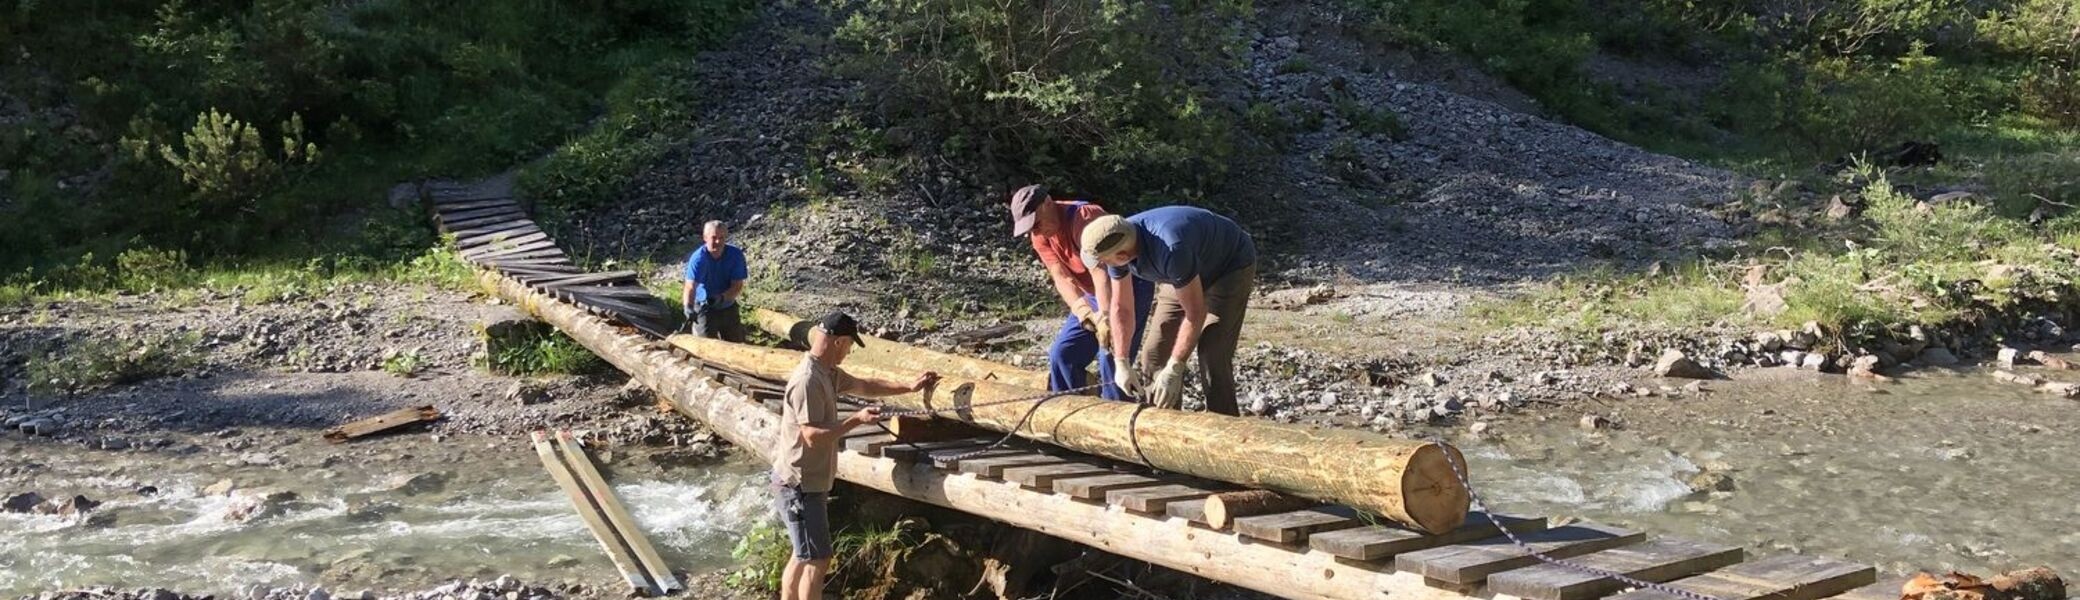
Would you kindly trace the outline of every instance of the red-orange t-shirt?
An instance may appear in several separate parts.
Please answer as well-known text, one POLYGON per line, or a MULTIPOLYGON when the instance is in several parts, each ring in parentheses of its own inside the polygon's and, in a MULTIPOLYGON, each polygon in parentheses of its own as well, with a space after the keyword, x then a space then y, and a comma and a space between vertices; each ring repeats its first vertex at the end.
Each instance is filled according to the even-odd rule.
POLYGON ((1056 210, 1058 216, 1065 217, 1057 220, 1057 227, 1052 231, 1042 231, 1037 225, 1029 237, 1035 250, 1043 264, 1064 266, 1071 275, 1077 289, 1084 295, 1094 294, 1088 271, 1080 257, 1079 235, 1089 222, 1108 213, 1095 204, 1079 201, 1070 202, 1050 201, 1039 210, 1056 210))

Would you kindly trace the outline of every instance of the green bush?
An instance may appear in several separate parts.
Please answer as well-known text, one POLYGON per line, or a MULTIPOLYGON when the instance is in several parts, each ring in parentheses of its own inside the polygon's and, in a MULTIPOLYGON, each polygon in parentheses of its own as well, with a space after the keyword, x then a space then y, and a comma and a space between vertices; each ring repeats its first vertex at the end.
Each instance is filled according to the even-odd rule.
POLYGON ((742 590, 773 592, 779 589, 781 576, 791 556, 791 547, 785 532, 778 523, 769 519, 762 519, 753 524, 732 549, 731 556, 742 566, 729 574, 725 581, 730 587, 742 590))
POLYGON ((86 391, 112 385, 125 384, 178 373, 202 365, 199 334, 191 332, 177 335, 150 335, 137 338, 91 337, 30 357, 26 364, 29 392, 45 396, 86 391))
POLYGON ((1019 169, 1107 183, 1113 189, 1206 186, 1218 180, 1232 151, 1233 110, 1207 105, 1208 94, 1187 79, 1195 71, 1223 65, 1239 38, 1228 26, 1248 7, 1245 0, 1187 0, 1167 7, 1189 19, 1165 18, 1154 5, 1091 0, 1039 3, 978 0, 827 0, 833 8, 851 12, 837 35, 859 51, 851 66, 879 81, 903 114, 937 124, 955 152, 968 152, 1019 169))

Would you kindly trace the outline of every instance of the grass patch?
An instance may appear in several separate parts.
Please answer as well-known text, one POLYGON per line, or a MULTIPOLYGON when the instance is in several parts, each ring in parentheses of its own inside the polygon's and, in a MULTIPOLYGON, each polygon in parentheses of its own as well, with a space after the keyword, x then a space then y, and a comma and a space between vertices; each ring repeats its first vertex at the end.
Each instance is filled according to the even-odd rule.
POLYGON ((25 366, 30 394, 45 396, 65 395, 176 374, 201 365, 200 334, 191 332, 183 334, 153 335, 139 338, 91 337, 30 357, 25 366))
POLYGON ((546 374, 585 375, 603 372, 609 366, 605 360, 560 331, 549 330, 529 335, 532 339, 513 340, 502 345, 488 357, 489 368, 495 372, 508 375, 539 375, 546 374))
POLYGON ((402 377, 412 377, 421 371, 426 365, 426 359, 415 349, 391 352, 382 360, 382 369, 391 374, 402 377))
POLYGON ((1477 312, 1493 324, 1539 326, 1588 333, 1636 325, 1770 327, 1797 327, 1812 321, 1835 335, 1853 337, 1898 333, 1913 325, 1940 325, 2001 316, 2007 311, 2067 303, 2073 281, 2079 280, 2080 218, 2058 219, 2036 229, 2000 216, 1987 204, 1957 201, 1930 206, 1898 192, 1883 174, 1865 170, 1871 182, 1860 192, 1865 214, 1857 228, 1833 245, 1793 248, 1732 261, 1690 263, 1653 276, 1596 270, 1560 277, 1521 297, 1480 308, 1477 312))

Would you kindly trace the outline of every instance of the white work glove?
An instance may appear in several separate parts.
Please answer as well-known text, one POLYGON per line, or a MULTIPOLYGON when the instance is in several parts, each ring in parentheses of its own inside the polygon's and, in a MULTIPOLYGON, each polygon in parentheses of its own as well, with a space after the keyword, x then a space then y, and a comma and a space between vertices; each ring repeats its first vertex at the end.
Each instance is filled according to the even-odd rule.
POLYGON ((1113 343, 1111 337, 1112 331, 1109 316, 1101 311, 1093 317, 1091 330, 1097 336, 1099 348, 1104 351, 1111 352, 1113 343))
POLYGON ((1120 356, 1115 355, 1112 359, 1114 383, 1122 392, 1130 396, 1139 396, 1140 386, 1132 361, 1120 356))
POLYGON ((1149 387, 1147 400, 1158 408, 1173 409, 1180 408, 1185 379, 1186 371, 1183 361, 1173 360, 1154 376, 1149 387))

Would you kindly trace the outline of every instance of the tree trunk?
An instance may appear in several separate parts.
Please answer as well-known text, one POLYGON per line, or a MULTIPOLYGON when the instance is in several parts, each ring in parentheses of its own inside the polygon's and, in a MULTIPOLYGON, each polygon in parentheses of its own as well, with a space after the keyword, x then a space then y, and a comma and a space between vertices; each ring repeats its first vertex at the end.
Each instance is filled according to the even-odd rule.
MULTIPOLYGON (((934 351, 879 338, 866 341, 865 347, 856 347, 846 360, 853 364, 870 364, 886 368, 902 368, 917 364, 929 364, 944 375, 1002 383, 1019 387, 1045 389, 1047 385, 1046 374, 996 362, 934 351)), ((776 336, 789 339, 802 346, 807 346, 806 328, 816 325, 814 321, 803 321, 789 315, 766 309, 756 309, 752 317, 760 328, 776 336)))
POLYGON ((1282 494, 1267 490, 1246 490, 1216 494, 1207 498, 1203 510, 1209 526, 1219 530, 1226 530, 1234 518, 1298 510, 1314 506, 1318 503, 1309 499, 1282 494))
MULTIPOLYGON (((1086 396, 1060 396, 1041 403, 1021 402, 980 406, 995 401, 1045 397, 1039 391, 942 373, 937 391, 886 398, 887 405, 901 409, 976 407, 941 414, 996 431, 1011 431, 1032 411, 1016 435, 1095 455, 1204 478, 1277 491, 1329 503, 1345 504, 1430 533, 1445 533, 1459 526, 1467 514, 1469 497, 1452 472, 1445 452, 1464 465, 1457 450, 1441 444, 1391 438, 1356 430, 1291 425, 1206 413, 1156 409, 1086 396)), ((719 367, 783 380, 801 359, 798 353, 681 335, 670 338, 670 342, 719 367)), ((865 360, 841 367, 856 376, 908 382, 937 363, 917 358, 903 368, 884 367, 865 360)))

